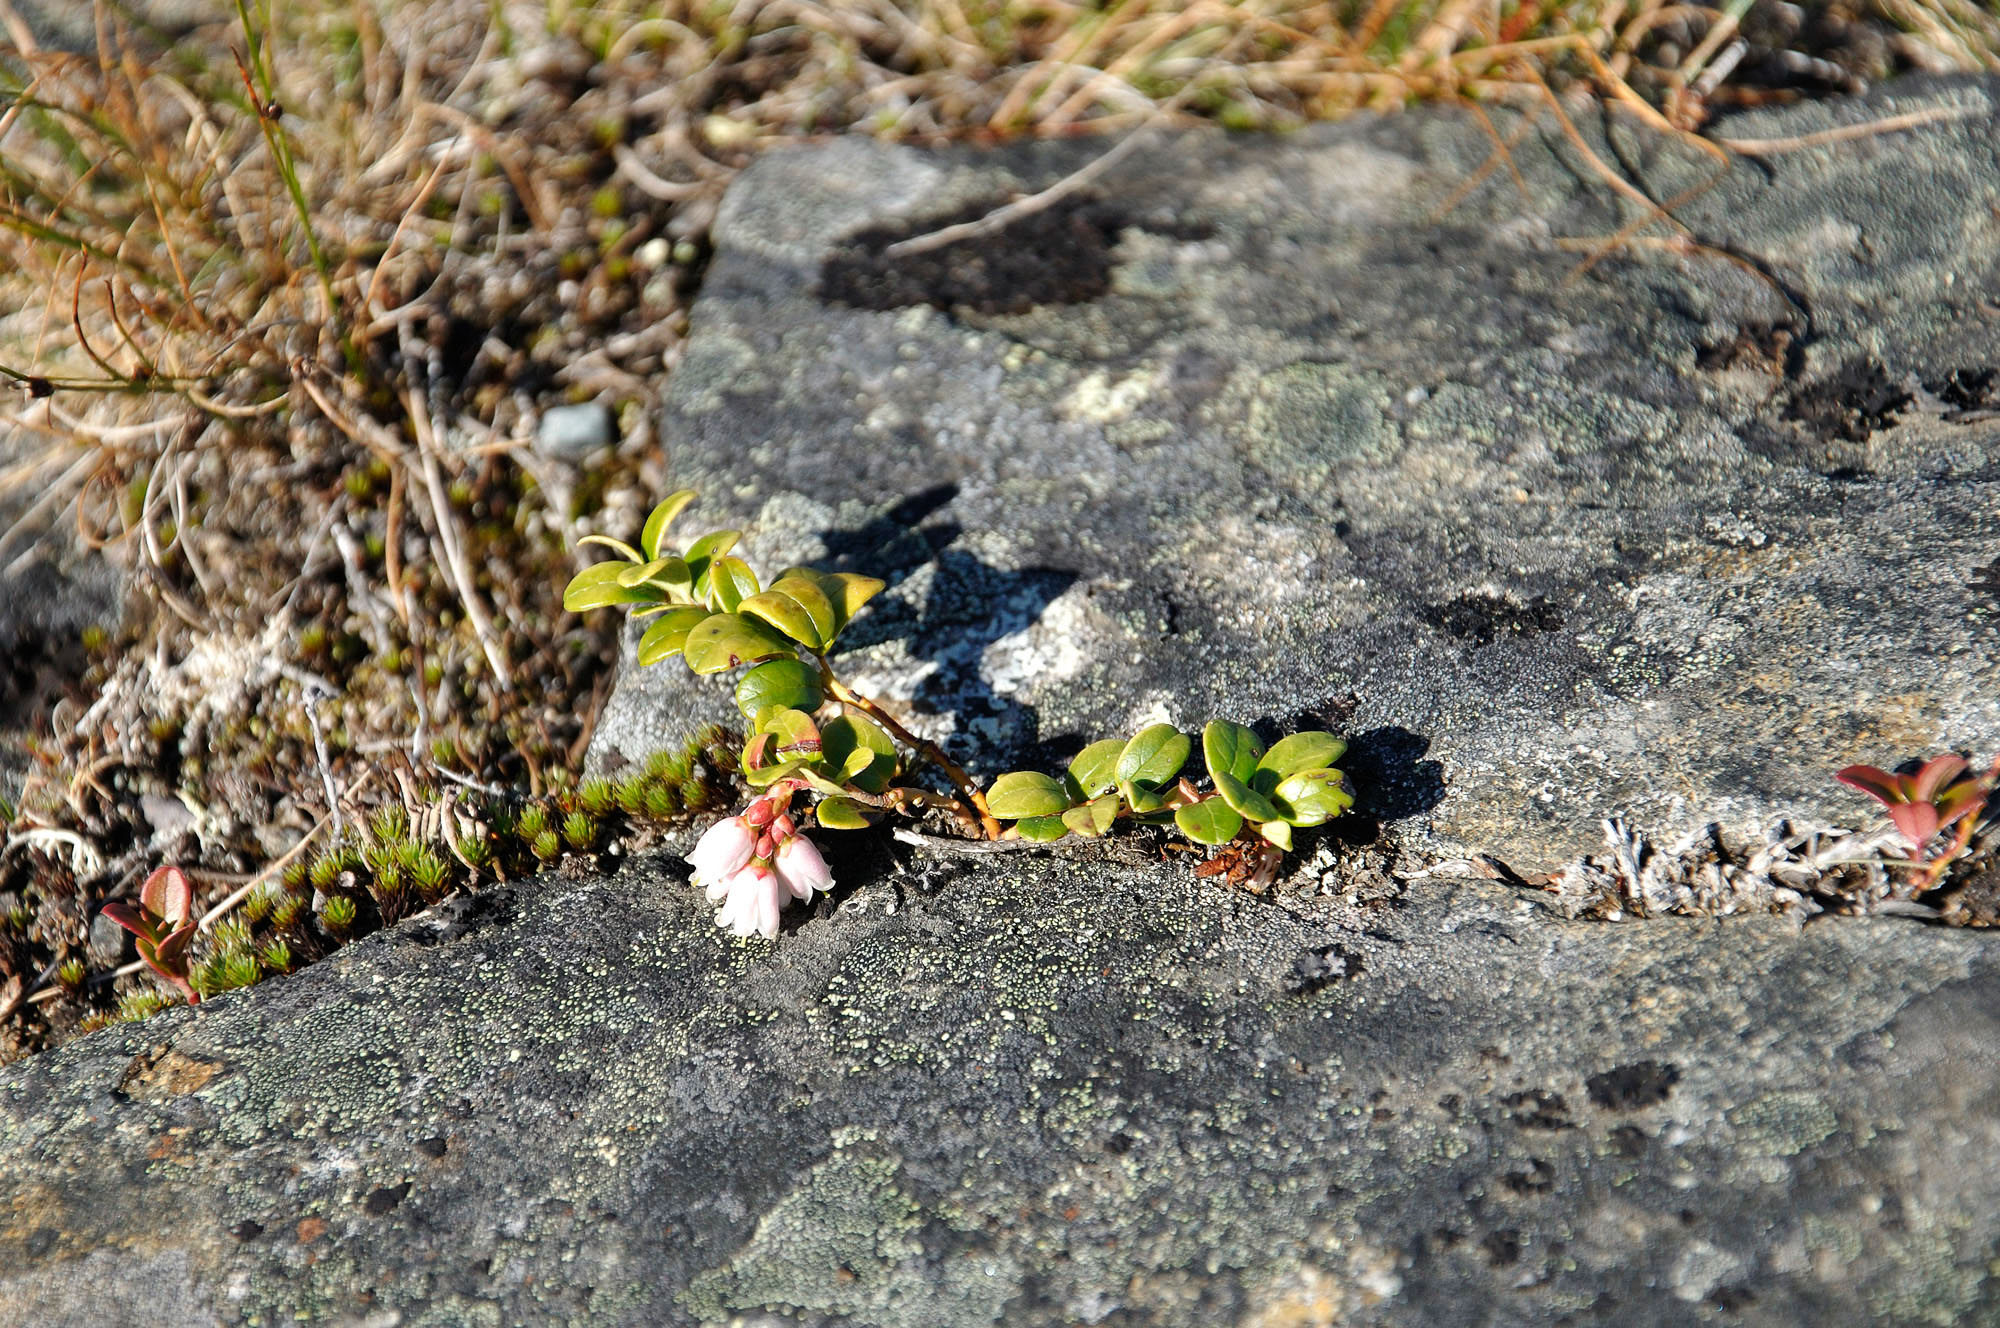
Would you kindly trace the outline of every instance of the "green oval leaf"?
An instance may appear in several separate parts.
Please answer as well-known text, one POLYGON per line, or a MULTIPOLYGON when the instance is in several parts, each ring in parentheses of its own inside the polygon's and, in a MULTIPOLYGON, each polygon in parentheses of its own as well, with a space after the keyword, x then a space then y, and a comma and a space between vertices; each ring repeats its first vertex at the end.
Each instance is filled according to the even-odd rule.
POLYGON ((1225 773, 1240 782, 1248 783, 1257 767, 1259 758, 1264 755, 1263 745, 1247 727, 1225 720, 1213 720, 1205 726, 1202 735, 1204 759, 1210 774, 1225 773))
MULTIPOLYGON (((1344 755, 1347 746, 1345 742, 1324 731, 1304 731, 1286 736, 1273 745, 1258 763, 1259 769, 1274 773, 1281 780, 1304 771, 1332 767, 1344 755)), ((1249 776, 1238 776, 1247 780, 1249 776)))
POLYGON ((710 607, 716 611, 726 613, 737 613, 745 599, 756 596, 761 588, 755 575, 746 562, 733 556, 718 558, 711 563, 707 574, 709 585, 706 595, 710 607))
POLYGON ((832 642, 838 630, 836 610, 818 584, 798 575, 785 575, 766 590, 743 600, 739 611, 760 616, 812 651, 823 652, 832 642))
POLYGON ((1118 815, 1121 803, 1119 796, 1114 793, 1094 798, 1089 805, 1094 826, 1100 835, 1108 830, 1118 815))
POLYGON ((668 495, 650 513, 642 529, 641 543, 646 559, 659 559, 666 531, 677 516, 697 495, 692 489, 683 489, 668 495))
POLYGON ((1304 827, 1315 826, 1343 813, 1356 801, 1347 786, 1344 774, 1339 769, 1323 768, 1295 773, 1278 784, 1274 796, 1286 821, 1295 826, 1304 827))
POLYGON ((1088 838, 1098 837, 1101 833, 1097 828, 1089 805, 1084 804, 1071 807, 1060 815, 1060 820, 1069 831, 1088 838))
POLYGON ((1015 827, 1021 839, 1033 842, 1053 842, 1062 838, 1069 832, 1060 816, 1049 815, 1020 820, 1015 827))
POLYGON ((852 573, 828 572, 806 567, 792 567, 780 573, 779 581, 798 576, 818 587, 835 611, 835 623, 828 639, 828 645, 865 603, 885 588, 886 583, 878 578, 852 573))
POLYGON ((611 560, 593 565, 579 573, 567 584, 563 599, 564 608, 570 612, 581 612, 608 605, 655 602, 664 597, 658 589, 649 585, 623 586, 618 580, 629 565, 611 560))
POLYGON ((592 534, 580 537, 578 541, 579 545, 594 544, 612 549, 622 558, 629 563, 643 563, 646 559, 639 550, 624 542, 608 535, 592 534))
POLYGON ((1119 758, 1127 745, 1124 740, 1106 739, 1088 745, 1070 763, 1068 771, 1085 797, 1095 797, 1112 788, 1118 781, 1117 766, 1119 758))
POLYGON ((1070 804, 1059 780, 1040 772, 1012 772, 999 777, 987 792, 988 807, 995 817, 1008 820, 1040 818, 1059 818, 1070 804))
POLYGON ((1258 824, 1257 829, 1260 835, 1269 843, 1288 852, 1292 847, 1292 827, 1282 819, 1258 824))
POLYGON ((1174 814, 1176 824, 1187 837, 1197 842, 1211 845, 1222 844, 1236 837, 1243 824, 1242 816, 1217 797, 1177 808, 1174 814))
POLYGON ((779 759, 802 759, 817 762, 822 756, 823 744, 821 731, 808 714, 797 709, 779 709, 768 712, 758 727, 759 732, 770 735, 774 740, 773 755, 779 759))
POLYGON ((662 558, 628 565, 620 573, 617 579, 620 586, 631 587, 649 580, 667 568, 670 560, 662 558))
POLYGON ((640 665, 648 666, 680 653, 684 648, 690 631, 709 616, 706 610, 698 607, 679 607, 666 610, 645 632, 637 646, 637 660, 640 665))
POLYGON ((1161 811, 1166 806, 1166 796, 1149 785, 1138 785, 1128 782, 1123 782, 1118 785, 1119 794, 1133 813, 1142 816, 1161 811))
POLYGON ((1226 772, 1211 772, 1216 789, 1226 803, 1245 818, 1258 823, 1280 820, 1280 811, 1267 797, 1226 772))
POLYGON ((1119 783, 1157 789, 1169 783, 1184 765, 1192 749, 1191 740, 1170 724, 1161 723, 1144 728, 1125 745, 1115 766, 1115 774, 1119 783))
POLYGON ((736 530, 718 530, 700 537, 689 546, 684 557, 693 569, 696 577, 705 575, 712 562, 732 549, 740 539, 740 532, 736 530))
POLYGON ((760 724, 760 717, 774 708, 790 709, 810 713, 818 710, 823 702, 820 673, 816 669, 800 660, 779 658, 760 664, 746 672, 736 686, 735 699, 741 713, 754 724, 760 724))
POLYGON ((833 830, 860 830, 869 828, 872 823, 860 804, 844 798, 825 797, 817 805, 815 811, 816 818, 822 827, 833 830))
POLYGON ((715 613, 706 617, 689 631, 684 648, 684 656, 690 669, 702 674, 719 672, 739 665, 791 654, 791 643, 774 629, 759 620, 731 613, 715 613))
POLYGON ((857 715, 842 715, 826 724, 821 732, 826 763, 842 773, 842 780, 867 792, 879 794, 886 789, 896 773, 898 762, 895 744, 887 733, 871 721, 857 715), (859 762, 864 752, 868 758, 864 764, 859 762))

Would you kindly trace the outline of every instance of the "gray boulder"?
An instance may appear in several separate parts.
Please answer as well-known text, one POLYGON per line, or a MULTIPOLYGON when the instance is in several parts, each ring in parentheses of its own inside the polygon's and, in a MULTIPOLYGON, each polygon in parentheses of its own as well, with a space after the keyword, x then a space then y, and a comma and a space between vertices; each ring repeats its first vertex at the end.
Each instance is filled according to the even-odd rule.
MULTIPOLYGON (((1431 221, 1489 152, 1475 121, 1449 111, 1350 123, 1278 140, 1172 139, 1136 156, 1099 199, 936 261, 884 260, 870 228, 924 225, 1059 177, 1096 148, 1072 144, 943 157, 855 142, 767 157, 732 192, 666 420, 675 469, 765 569, 807 559, 894 577, 840 663, 986 774, 1153 716, 1327 723, 1351 734, 1366 816, 1308 846, 1270 898, 1235 894, 1142 840, 960 857, 868 835, 829 837, 841 890, 768 943, 722 937, 674 858, 641 859, 610 878, 541 877, 433 911, 290 978, 83 1039, 0 1073, 0 1321, 34 1323, 1077 1325, 1999 1323, 2000 951, 1985 936, 1885 918, 1565 921, 1532 892, 1430 866, 1475 851, 1551 866, 1590 846, 1602 814, 1659 827, 1854 816, 1832 767, 2000 739, 1991 679, 1997 473, 1987 368, 2000 363, 1995 86, 1967 81, 1735 121, 1733 136, 1791 138, 1917 106, 1973 106, 1978 116, 1737 164, 1685 210, 1700 246, 1631 245, 1572 281, 1573 239, 1617 230, 1617 199, 1549 125, 1515 150, 1526 200, 1505 173, 1431 221)), ((670 666, 623 682, 594 758, 641 757, 724 691, 670 666)), ((1709 157, 1616 124, 1586 126, 1600 153, 1665 197, 1706 178, 1709 157)))
MULTIPOLYGON (((811 560, 892 577, 843 665, 902 702, 982 777, 1159 719, 1319 724, 1349 734, 1367 809, 1426 852, 1497 854, 1522 871, 1555 867, 1597 845, 1599 819, 1618 813, 1668 839, 1712 821, 1744 833, 1775 817, 1850 825, 1866 808, 1830 777, 1842 765, 2000 748, 2000 403, 2000 153, 1991 82, 1905 84, 1895 95, 1730 121, 1732 138, 1792 137, 1926 107, 1963 118, 1718 168, 1703 151, 1611 120, 1596 151, 1663 199, 1710 182, 1682 211, 1691 241, 1654 226, 1580 273, 1579 262, 1634 214, 1549 123, 1511 154, 1528 196, 1500 169, 1465 195, 1493 146, 1470 117, 1445 113, 1352 122, 1278 139, 1174 138, 1134 155, 1102 194, 940 256, 885 257, 882 242, 1047 185, 1103 148, 1041 144, 996 155, 939 155, 856 140, 766 156, 729 193, 717 227, 718 250, 665 411, 674 485, 703 490, 689 527, 744 526, 753 566, 811 560)), ((727 700, 673 663, 635 676, 612 701, 597 750, 650 749, 727 700)))
POLYGON ((1184 867, 1020 855, 840 867, 873 882, 773 944, 721 937, 678 871, 654 862, 588 885, 550 877, 368 940, 293 978, 86 1038, 0 1074, 0 1319, 42 1325, 271 1323, 995 1325, 1588 1323, 1638 1325, 1995 1322, 2000 1173, 1988 1163, 2000 1125, 2000 971, 1990 942, 1892 921, 1601 924, 1553 921, 1498 885, 1425 883, 1393 907, 1308 892, 1273 906, 1191 880, 1184 867))

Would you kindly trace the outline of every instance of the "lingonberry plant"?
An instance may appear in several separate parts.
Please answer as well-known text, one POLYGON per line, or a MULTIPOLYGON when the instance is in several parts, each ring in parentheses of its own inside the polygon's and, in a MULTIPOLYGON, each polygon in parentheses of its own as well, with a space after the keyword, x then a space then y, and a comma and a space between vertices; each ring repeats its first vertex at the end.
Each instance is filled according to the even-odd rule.
POLYGON ((118 900, 105 903, 102 913, 135 935, 135 944, 142 961, 184 993, 190 1004, 199 1003, 200 996, 189 978, 189 946, 199 925, 193 911, 193 891, 191 883, 179 867, 169 865, 154 871, 142 885, 138 909, 118 900))
POLYGON ((1919 894, 1937 886, 1953 862, 1964 856, 1985 820, 1988 805, 2000 780, 2000 757, 1983 775, 1972 775, 1966 758, 1948 753, 1928 760, 1914 774, 1896 774, 1866 765, 1849 766, 1835 773, 1837 780, 1883 803, 1907 850, 1907 858, 1897 865, 1910 871, 1919 894))
POLYGON ((758 794, 744 811, 709 828, 694 852, 695 879, 720 906, 716 921, 739 934, 775 935, 786 898, 804 900, 832 884, 824 862, 789 814, 795 798, 810 800, 812 820, 828 831, 865 829, 886 815, 943 812, 968 836, 1041 842, 1105 835, 1119 823, 1171 825, 1197 843, 1216 847, 1259 889, 1273 878, 1296 829, 1318 825, 1350 808, 1353 796, 1337 763, 1346 744, 1324 731, 1294 732, 1267 749, 1247 727, 1217 719, 1200 735, 1210 788, 1205 791, 1183 773, 1193 741, 1169 723, 1151 725, 1130 738, 1092 742, 1058 775, 1023 770, 1002 775, 985 791, 937 745, 910 732, 876 702, 839 679, 828 656, 851 619, 886 583, 871 576, 789 567, 767 586, 733 550, 741 532, 710 531, 675 552, 667 544, 669 527, 696 495, 684 489, 661 501, 644 523, 637 546, 599 534, 584 538, 619 555, 579 573, 565 590, 564 605, 573 612, 618 605, 655 618, 637 645, 642 666, 678 656, 697 675, 744 669, 734 694, 747 726, 740 771, 758 794), (914 768, 932 766, 954 790, 949 795, 907 781, 914 768))

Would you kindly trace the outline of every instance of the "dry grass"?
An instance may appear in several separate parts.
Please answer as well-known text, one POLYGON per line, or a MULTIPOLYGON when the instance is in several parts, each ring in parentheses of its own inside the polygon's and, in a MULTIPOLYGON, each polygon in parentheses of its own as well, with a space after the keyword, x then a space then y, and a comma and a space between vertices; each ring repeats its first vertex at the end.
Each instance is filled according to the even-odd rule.
POLYGON ((1713 107, 1797 91, 1853 89, 1896 68, 2000 69, 2000 13, 1965 0, 1867 0, 1868 11, 1732 3, 1724 9, 1651 0, 1379 0, 1073 4, 1058 0, 748 0, 726 3, 416 3, 252 5, 191 31, 163 35, 99 3, 88 55, 48 48, 0 1, 0 371, 0 427, 21 439, 0 474, 0 592, 62 525, 136 572, 146 593, 125 634, 44 720, 43 762, 0 862, 0 1007, 83 950, 91 910, 153 865, 134 803, 144 793, 241 810, 189 849, 240 875, 278 856, 269 826, 314 827, 330 815, 309 717, 324 719, 329 782, 348 787, 385 751, 407 752, 424 774, 537 789, 580 754, 614 654, 613 628, 564 616, 555 600, 578 532, 631 526, 661 480, 647 420, 678 355, 715 208, 732 175, 764 147, 806 135, 857 132, 926 143, 1109 131, 1178 119, 1260 130, 1423 101, 1555 103, 1561 89, 1592 90, 1655 122, 1698 131, 1713 107), (540 410, 562 399, 603 399, 624 409, 625 437, 613 459, 580 473, 529 447, 540 410), (109 865, 88 872, 78 843, 109 865))

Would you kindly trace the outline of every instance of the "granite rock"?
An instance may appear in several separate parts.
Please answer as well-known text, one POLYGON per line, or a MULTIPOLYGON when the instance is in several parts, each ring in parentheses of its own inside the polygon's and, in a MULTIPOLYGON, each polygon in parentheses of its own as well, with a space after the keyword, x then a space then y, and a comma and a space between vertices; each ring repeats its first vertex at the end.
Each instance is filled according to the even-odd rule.
MULTIPOLYGON (((880 240, 1055 179, 1094 149, 1070 143, 958 156, 848 142, 764 158, 734 191, 665 420, 676 471, 764 568, 809 559, 893 576, 841 664, 986 773, 1150 716, 1329 722, 1352 734, 1367 815, 1310 845, 1271 897, 1236 894, 1138 839, 961 857, 862 834, 828 843, 841 889, 769 942, 719 934, 676 858, 639 858, 608 878, 539 877, 452 902, 285 979, 87 1037, 0 1072, 0 1323, 1043 1325, 2000 1323, 2000 952, 1991 936, 1883 918, 1565 921, 1540 894, 1431 868, 1471 849, 1552 864, 1587 846, 1608 810, 1654 824, 1853 815, 1829 768, 2000 738, 1992 681, 1997 458, 1987 368, 2000 363, 2000 171, 1990 83, 1956 82, 1734 121, 1729 134, 1780 139, 1926 105, 1977 112, 1917 131, 1742 162, 1684 209, 1700 245, 1631 244, 1573 279, 1578 239, 1618 229, 1617 199, 1550 125, 1522 140, 1514 165, 1433 221, 1490 150, 1474 120, 1446 111, 1343 124, 1279 140, 1163 140, 1081 206, 937 263, 882 261, 880 240)), ((663 668, 622 682, 594 759, 644 755, 727 693, 663 668)), ((1664 197, 1707 178, 1711 158, 1616 123, 1584 126, 1602 154, 1664 197)))
MULTIPOLYGON (((890 576, 894 586, 853 629, 845 667, 900 703, 982 777, 1159 719, 1330 725, 1352 736, 1365 809, 1435 855, 1493 852, 1522 870, 1553 867, 1597 846, 1600 819, 1618 813, 1666 840, 1712 821, 1748 833, 1774 817, 1850 825, 1865 809, 1829 776, 1842 765, 2000 747, 2000 570, 2000 84, 1937 80, 1864 100, 1735 118, 1719 132, 1741 139, 1792 137, 1917 109, 1958 115, 1919 129, 1729 163, 1617 119, 1584 125, 1600 159, 1663 198, 1704 186, 1681 210, 1690 237, 1655 227, 1582 266, 1634 213, 1549 122, 1512 152, 1526 196, 1498 169, 1468 193, 1493 146, 1472 117, 1446 112, 1343 123, 1282 138, 1174 137, 1137 152, 1095 195, 943 254, 891 259, 882 246, 1058 179, 1102 148, 1078 142, 946 155, 852 139, 763 157, 728 194, 691 341, 670 386, 663 428, 675 484, 704 492, 684 523, 743 527, 753 566, 810 560, 890 576)), ((672 664, 628 677, 608 708, 597 757, 676 741, 728 702, 672 664)))
POLYGON ((2000 1130, 2000 950, 1976 935, 1869 918, 1795 929, 1775 919, 1614 925, 1560 921, 1496 884, 1421 882, 1394 904, 1354 905, 1339 883, 1270 904, 1191 880, 1182 866, 1015 855, 903 862, 773 942, 727 940, 672 861, 641 861, 610 881, 534 880, 451 919, 420 918, 288 979, 84 1039, 0 1072, 0 1319, 42 1325, 273 1323, 906 1325, 1615 1323, 1621 1325, 1995 1322, 2000 1130))

